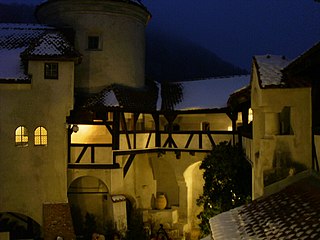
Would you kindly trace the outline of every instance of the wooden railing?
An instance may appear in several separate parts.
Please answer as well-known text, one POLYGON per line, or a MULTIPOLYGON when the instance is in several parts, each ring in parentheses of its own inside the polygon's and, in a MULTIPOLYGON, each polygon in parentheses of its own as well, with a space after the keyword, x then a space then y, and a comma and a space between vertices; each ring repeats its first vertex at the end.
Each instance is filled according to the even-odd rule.
POLYGON ((113 144, 97 144, 93 143, 87 144, 69 144, 68 161, 68 168, 115 168, 120 166, 116 162, 116 156, 123 155, 128 155, 128 159, 132 162, 135 155, 141 153, 169 151, 174 151, 203 152, 210 152, 215 145, 223 141, 230 141, 234 143, 237 141, 236 132, 228 131, 176 131, 172 132, 164 131, 128 131, 119 133, 119 149, 115 149, 113 144))
POLYGON ((196 149, 211 150, 213 145, 214 146, 220 142, 225 141, 237 142, 237 132, 227 131, 175 131, 171 132, 165 131, 159 131, 158 133, 154 131, 145 132, 139 131, 141 132, 129 132, 120 134, 120 146, 119 150, 123 150, 125 151, 129 150, 142 149, 158 148, 171 149, 196 149))
POLYGON ((253 150, 252 148, 253 142, 252 138, 248 138, 248 137, 243 136, 241 137, 241 141, 242 149, 243 149, 245 154, 248 161, 252 164, 253 160, 253 150))

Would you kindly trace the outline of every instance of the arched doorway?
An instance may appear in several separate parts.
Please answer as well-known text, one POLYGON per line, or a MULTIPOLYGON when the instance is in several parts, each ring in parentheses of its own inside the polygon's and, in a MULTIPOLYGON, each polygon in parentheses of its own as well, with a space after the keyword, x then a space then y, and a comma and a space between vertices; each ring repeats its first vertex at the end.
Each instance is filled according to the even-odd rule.
POLYGON ((202 208, 198 206, 196 202, 199 197, 203 192, 203 187, 204 183, 203 176, 203 171, 199 169, 199 167, 201 163, 201 161, 200 161, 191 165, 185 170, 184 175, 185 180, 187 185, 187 201, 188 219, 188 223, 191 229, 196 228, 198 228, 198 225, 200 222, 197 217, 197 215, 201 212, 202 208))
POLYGON ((71 184, 68 190, 68 199, 70 204, 73 221, 75 232, 77 236, 84 236, 89 235, 95 232, 103 233, 105 228, 108 223, 112 221, 112 214, 110 210, 111 209, 110 196, 109 191, 107 187, 100 179, 90 176, 84 176, 74 180, 71 184))
POLYGON ((41 237, 41 229, 40 224, 39 224, 31 218, 22 214, 11 212, 2 212, 4 213, 0 213, 0 231, 3 232, 9 232, 10 238, 11 239, 40 239, 41 237))

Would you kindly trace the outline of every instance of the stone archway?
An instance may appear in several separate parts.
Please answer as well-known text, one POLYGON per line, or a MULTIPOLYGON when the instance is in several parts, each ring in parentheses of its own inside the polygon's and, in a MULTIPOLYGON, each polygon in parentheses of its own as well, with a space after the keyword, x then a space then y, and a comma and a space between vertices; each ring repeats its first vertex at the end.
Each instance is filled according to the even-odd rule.
MULTIPOLYGON (((7 235, 11 239, 36 239, 40 238, 42 234, 42 230, 39 223, 27 216, 22 214, 11 212, 1 212, 0 215, 0 231, 3 235, 7 235)), ((7 238, 4 236, 0 236, 0 239, 5 238, 3 239, 7 238)))
POLYGON ((183 175, 184 175, 185 180, 187 187, 187 202, 188 224, 190 228, 191 229, 198 228, 199 220, 197 216, 200 212, 203 209, 197 205, 196 202, 199 197, 203 192, 203 187, 204 183, 203 176, 203 171, 199 169, 199 167, 201 163, 201 161, 199 161, 189 166, 185 171, 183 175))
POLYGON ((88 231, 95 231, 103 233, 104 229, 108 222, 111 222, 113 219, 112 212, 109 210, 112 208, 111 204, 111 197, 107 186, 99 179, 95 177, 89 176, 83 176, 74 180, 70 185, 68 191, 68 198, 71 209, 72 216, 76 235, 83 235, 88 234, 88 231))

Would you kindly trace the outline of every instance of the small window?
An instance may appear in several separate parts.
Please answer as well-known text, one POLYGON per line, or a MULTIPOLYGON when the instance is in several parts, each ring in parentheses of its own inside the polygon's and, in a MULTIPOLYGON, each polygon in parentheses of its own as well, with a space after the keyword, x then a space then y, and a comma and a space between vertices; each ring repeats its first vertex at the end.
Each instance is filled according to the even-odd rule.
POLYGON ((100 49, 100 37, 98 36, 88 36, 88 49, 91 50, 96 50, 100 49))
POLYGON ((248 111, 248 121, 249 123, 253 121, 253 111, 250 107, 248 111))
POLYGON ((210 131, 210 123, 208 122, 201 122, 201 130, 204 131, 210 131))
POLYGON ((47 130, 43 127, 37 127, 34 132, 34 145, 37 146, 47 146, 47 130))
POLYGON ((15 133, 15 142, 16 146, 24 147, 28 146, 28 132, 27 128, 23 126, 18 126, 20 127, 16 128, 15 133))
POLYGON ((45 70, 44 68, 45 79, 58 79, 58 63, 45 63, 45 70))

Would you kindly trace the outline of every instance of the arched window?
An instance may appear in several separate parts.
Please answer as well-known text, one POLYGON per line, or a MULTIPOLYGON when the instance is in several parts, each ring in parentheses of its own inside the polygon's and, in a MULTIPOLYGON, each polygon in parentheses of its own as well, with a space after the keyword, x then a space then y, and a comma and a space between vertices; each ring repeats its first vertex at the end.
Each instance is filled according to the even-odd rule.
POLYGON ((18 126, 20 127, 16 128, 15 133, 15 142, 16 146, 19 146, 24 147, 28 146, 28 132, 27 128, 23 126, 18 126))
POLYGON ((40 126, 41 127, 37 127, 34 132, 34 145, 37 146, 47 146, 47 130, 45 128, 40 126))

